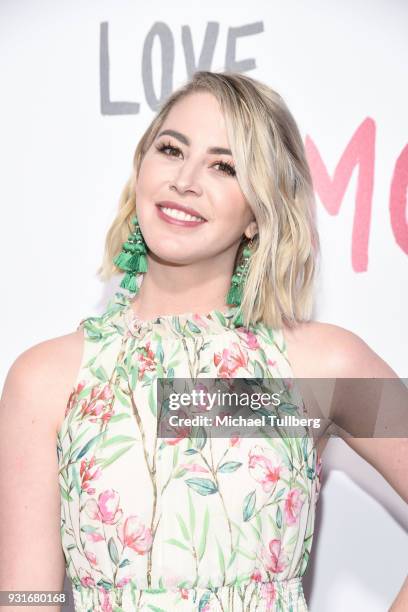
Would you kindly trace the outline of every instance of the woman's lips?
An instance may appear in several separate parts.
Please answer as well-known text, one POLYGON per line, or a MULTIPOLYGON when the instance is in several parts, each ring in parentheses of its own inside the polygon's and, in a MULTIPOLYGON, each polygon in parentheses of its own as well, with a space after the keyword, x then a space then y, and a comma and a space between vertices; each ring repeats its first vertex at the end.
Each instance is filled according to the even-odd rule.
POLYGON ((168 215, 162 210, 160 206, 157 206, 157 210, 159 217, 168 223, 186 227, 195 227, 202 224, 206 222, 205 220, 201 221, 191 221, 179 219, 172 217, 168 215))

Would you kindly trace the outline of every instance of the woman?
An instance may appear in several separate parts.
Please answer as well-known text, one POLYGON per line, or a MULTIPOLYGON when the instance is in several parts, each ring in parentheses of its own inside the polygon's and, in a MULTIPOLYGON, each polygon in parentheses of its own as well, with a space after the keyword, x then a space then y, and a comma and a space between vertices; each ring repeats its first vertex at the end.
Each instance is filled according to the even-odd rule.
MULTIPOLYGON (((36 345, 18 357, 7 376, 1 408, 2 452, 1 588, 61 589, 65 566, 72 581, 76 610, 307 610, 301 579, 306 570, 312 544, 315 510, 320 488, 321 460, 327 437, 304 439, 301 453, 294 438, 266 440, 233 436, 215 439, 192 436, 189 428, 176 428, 174 437, 156 437, 155 378, 277 378, 393 377, 397 376, 359 337, 341 327, 310 321, 318 242, 313 216, 312 182, 298 128, 281 97, 263 83, 239 74, 200 72, 170 97, 144 134, 136 150, 133 173, 123 193, 118 213, 107 236, 102 278, 125 270, 121 286, 102 316, 84 319, 76 332, 36 345)), ((344 439, 380 472, 408 502, 408 491, 400 466, 407 466, 406 440, 344 439)), ((408 598, 406 587, 392 609, 401 611, 408 598)))

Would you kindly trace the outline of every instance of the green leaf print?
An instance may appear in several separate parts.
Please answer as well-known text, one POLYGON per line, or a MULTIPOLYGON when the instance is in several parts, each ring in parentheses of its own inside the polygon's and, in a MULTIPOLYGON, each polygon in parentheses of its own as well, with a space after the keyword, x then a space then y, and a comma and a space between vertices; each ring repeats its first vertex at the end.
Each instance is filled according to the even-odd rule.
POLYGON ((71 465, 71 469, 72 479, 74 485, 77 493, 79 495, 81 490, 81 486, 79 482, 78 475, 75 465, 71 465))
MULTIPOLYGON (((84 364, 84 369, 89 369, 95 362, 97 358, 97 356, 95 355, 84 364)), ((89 386, 89 391, 91 391, 91 389, 89 386)))
POLYGON ((176 516, 180 529, 185 540, 188 541, 190 540, 190 536, 189 535, 188 530, 182 517, 179 513, 176 513, 176 516))
POLYGON ((103 366, 99 366, 94 372, 91 372, 102 382, 106 382, 110 379, 109 378, 103 366))
POLYGON ((221 573, 224 577, 224 581, 225 579, 225 561, 223 552, 221 547, 216 536, 215 536, 218 552, 218 559, 221 573))
POLYGON ((130 385, 132 390, 135 390, 136 384, 138 377, 139 370, 138 366, 134 366, 131 368, 130 375, 130 385))
POLYGON ((157 415, 157 406, 154 397, 154 389, 155 385, 151 384, 149 389, 148 398, 149 407, 153 416, 156 417, 157 415))
POLYGON ((211 592, 207 591, 201 597, 199 601, 198 610, 198 612, 202 612, 202 610, 206 608, 211 596, 211 592))
POLYGON ((188 471, 186 468, 181 468, 175 472, 174 477, 176 479, 183 477, 188 471))
POLYGON ((264 370, 261 364, 257 361, 255 361, 254 364, 254 377, 258 379, 262 379, 265 377, 264 370))
POLYGON ((298 413, 298 408, 296 405, 288 403, 283 403, 278 406, 278 408, 279 412, 283 414, 292 415, 296 416, 298 413))
POLYGON ((82 526, 81 527, 81 531, 85 532, 86 533, 94 533, 98 531, 96 527, 89 525, 84 525, 82 526))
POLYGON ((97 586, 101 586, 105 589, 109 591, 110 590, 113 588, 113 583, 104 579, 100 579, 97 584, 97 586))
POLYGON ((276 524, 279 529, 282 527, 282 512, 280 506, 277 507, 276 516, 276 524))
POLYGON ((172 465, 173 469, 175 468, 178 462, 179 452, 179 448, 178 446, 174 446, 173 449, 173 458, 172 465))
POLYGON ((243 519, 245 522, 249 520, 252 516, 255 508, 256 502, 256 490, 254 490, 248 494, 245 498, 243 504, 243 519))
POLYGON ((67 501, 73 501, 73 499, 64 488, 60 485, 60 489, 62 497, 67 501))
POLYGON ((195 510, 190 490, 188 490, 189 513, 189 519, 191 536, 193 537, 195 530, 196 523, 196 519, 195 510))
POLYGON ((114 415, 112 416, 109 421, 111 423, 115 423, 122 420, 127 418, 131 418, 129 414, 127 413, 118 413, 120 414, 114 415))
POLYGON ((315 474, 313 469, 309 467, 307 467, 307 477, 311 480, 315 479, 314 478, 314 474, 315 474))
POLYGON ((215 314, 216 318, 220 321, 221 325, 225 326, 226 324, 226 320, 224 315, 220 312, 217 311, 213 314, 215 314))
POLYGON ((302 448, 304 461, 307 462, 309 454, 308 453, 308 437, 304 437, 302 443, 302 448))
POLYGON ((83 399, 88 396, 91 392, 92 390, 92 386, 87 386, 89 387, 86 387, 78 394, 77 399, 78 401, 83 399))
POLYGON ((196 492, 203 496, 208 495, 215 494, 218 490, 216 484, 212 481, 208 479, 202 478, 192 478, 185 480, 185 483, 196 492))
POLYGON ((121 378, 126 381, 127 381, 128 377, 128 375, 124 368, 122 366, 118 365, 116 365, 116 371, 120 378, 121 378))
POLYGON ((193 323, 192 321, 188 320, 187 321, 187 325, 191 332, 192 331, 194 333, 201 333, 201 331, 198 327, 198 326, 193 323))
POLYGON ((198 427, 193 427, 191 431, 191 436, 193 443, 196 448, 196 449, 201 450, 205 447, 207 440, 207 434, 205 428, 204 428, 200 426, 198 427))
POLYGON ((190 549, 184 544, 178 540, 173 538, 172 539, 166 540, 166 543, 176 546, 179 548, 181 548, 183 550, 189 551, 190 549))
POLYGON ((104 469, 110 465, 114 462, 121 456, 129 450, 134 445, 131 445, 126 447, 119 450, 115 453, 112 456, 101 463, 101 469, 104 469))
POLYGON ((304 554, 302 558, 301 563, 300 575, 303 575, 305 572, 309 562, 309 559, 310 555, 309 550, 305 550, 304 554))
POLYGON ((91 447, 95 445, 97 441, 105 435, 105 434, 104 430, 89 440, 84 446, 79 453, 76 458, 76 460, 78 460, 84 456, 90 449, 91 447))
POLYGON ((117 398, 123 406, 128 407, 130 407, 130 403, 128 400, 117 385, 114 385, 114 393, 117 398))
POLYGON ((236 471, 243 464, 240 462, 231 461, 223 464, 219 467, 217 471, 223 473, 231 473, 236 471))
POLYGON ((129 442, 137 440, 137 438, 131 436, 123 435, 117 435, 110 438, 109 438, 103 442, 100 446, 101 449, 105 448, 114 444, 116 444, 124 442, 129 442))
POLYGON ((87 339, 88 339, 92 342, 96 342, 100 341, 103 337, 102 333, 95 327, 90 323, 88 322, 84 322, 83 326, 86 330, 87 334, 87 339))
POLYGON ((148 608, 154 612, 166 612, 165 610, 152 604, 148 604, 148 608))
POLYGON ((69 447, 67 452, 67 456, 70 457, 75 455, 75 453, 79 451, 81 447, 79 446, 74 450, 73 448, 84 435, 88 432, 89 428, 87 428, 75 437, 69 447))
POLYGON ((108 547, 109 555, 114 564, 117 565, 119 564, 119 555, 116 544, 113 538, 114 537, 111 537, 108 542, 108 547))
POLYGON ((210 517, 208 507, 206 507, 203 523, 202 531, 199 545, 198 550, 198 558, 200 562, 203 557, 205 552, 207 541, 207 537, 209 526, 209 519, 210 517))
POLYGON ((236 551, 237 553, 241 555, 250 560, 254 560, 256 559, 256 555, 252 555, 243 550, 242 548, 238 547, 237 546, 236 551))
POLYGON ((161 343, 158 343, 156 351, 156 356, 160 362, 162 365, 164 361, 164 355, 163 348, 161 343))
POLYGON ((130 560, 126 558, 127 559, 125 559, 119 564, 119 568, 125 567, 126 566, 131 564, 130 560))

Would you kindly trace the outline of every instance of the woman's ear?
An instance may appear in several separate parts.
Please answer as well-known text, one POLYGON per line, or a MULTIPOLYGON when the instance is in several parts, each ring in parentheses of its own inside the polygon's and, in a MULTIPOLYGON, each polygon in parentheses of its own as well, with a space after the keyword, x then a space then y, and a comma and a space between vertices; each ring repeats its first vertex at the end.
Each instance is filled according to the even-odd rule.
POLYGON ((256 237, 254 236, 258 233, 258 229, 256 221, 252 221, 246 228, 244 234, 245 232, 246 237, 250 239, 256 237))

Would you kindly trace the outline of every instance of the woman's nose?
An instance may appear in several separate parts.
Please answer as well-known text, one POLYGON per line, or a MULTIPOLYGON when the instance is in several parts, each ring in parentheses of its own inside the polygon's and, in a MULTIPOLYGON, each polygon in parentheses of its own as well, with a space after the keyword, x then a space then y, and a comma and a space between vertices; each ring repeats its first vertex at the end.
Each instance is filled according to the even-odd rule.
POLYGON ((186 162, 180 167, 178 169, 175 174, 171 183, 177 190, 181 193, 188 191, 193 191, 198 194, 202 194, 202 189, 201 180, 199 176, 199 171, 198 166, 191 163, 186 162))

